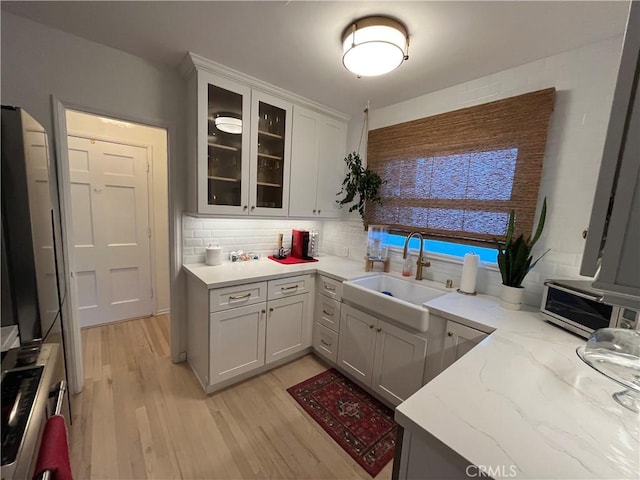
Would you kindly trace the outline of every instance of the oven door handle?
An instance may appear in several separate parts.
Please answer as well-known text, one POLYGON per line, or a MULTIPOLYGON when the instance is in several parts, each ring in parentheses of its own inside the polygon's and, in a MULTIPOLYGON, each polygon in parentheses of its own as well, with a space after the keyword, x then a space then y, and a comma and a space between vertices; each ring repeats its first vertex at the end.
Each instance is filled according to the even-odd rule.
POLYGON ((53 408, 52 415, 58 415, 61 413, 65 392, 66 394, 66 383, 63 379, 59 382, 53 388, 49 394, 49 398, 56 398, 53 408))
POLYGON ((552 288, 584 298, 595 301, 602 304, 604 300, 603 295, 592 295, 581 291, 569 289, 561 286, 551 281, 546 281, 548 282, 544 282, 544 285, 550 288, 552 288))

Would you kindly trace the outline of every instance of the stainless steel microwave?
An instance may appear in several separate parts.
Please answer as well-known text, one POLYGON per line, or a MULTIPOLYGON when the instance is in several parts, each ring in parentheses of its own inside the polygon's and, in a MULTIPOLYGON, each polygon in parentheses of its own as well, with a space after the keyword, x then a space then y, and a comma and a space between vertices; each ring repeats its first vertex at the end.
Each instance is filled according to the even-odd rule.
POLYGON ((546 320, 583 337, 588 338, 593 331, 602 328, 623 328, 640 330, 640 312, 626 308, 604 303, 602 291, 592 289, 590 280, 546 280, 544 288, 541 306, 541 313, 546 320))

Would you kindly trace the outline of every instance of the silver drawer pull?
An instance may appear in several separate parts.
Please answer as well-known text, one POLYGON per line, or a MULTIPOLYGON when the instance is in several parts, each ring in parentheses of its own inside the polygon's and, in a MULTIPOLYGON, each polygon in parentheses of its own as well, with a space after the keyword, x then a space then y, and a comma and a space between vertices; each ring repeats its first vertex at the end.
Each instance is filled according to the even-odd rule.
POLYGON ((332 317, 333 315, 333 313, 330 313, 325 310, 322 310, 322 313, 328 316, 332 317))
POLYGON ((229 296, 229 300, 238 300, 247 299, 251 297, 251 292, 250 292, 243 295, 233 296, 229 296))
POLYGON ((332 346, 330 345, 332 344, 328 343, 321 339, 320 342, 324 345, 328 347, 332 346))
POLYGON ((299 286, 297 285, 293 285, 295 286, 287 287, 281 287, 281 292, 283 293, 297 290, 299 286))
POLYGON ((336 291, 335 287, 331 287, 325 284, 324 287, 324 289, 328 291, 336 293, 334 292, 336 291))

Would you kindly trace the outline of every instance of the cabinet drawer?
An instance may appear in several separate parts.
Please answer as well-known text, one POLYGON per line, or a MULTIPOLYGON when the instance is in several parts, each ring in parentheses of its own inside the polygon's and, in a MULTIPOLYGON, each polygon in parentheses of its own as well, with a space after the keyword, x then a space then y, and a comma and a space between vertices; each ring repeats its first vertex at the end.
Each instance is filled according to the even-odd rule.
POLYGON ((337 362, 338 333, 315 321, 314 327, 313 344, 313 349, 336 365, 337 362))
POLYGON ((239 285, 209 290, 209 302, 210 312, 217 312, 237 307, 250 305, 266 301, 267 293, 267 282, 259 282, 255 283, 239 285))
POLYGON ((339 331, 340 313, 341 303, 331 298, 328 298, 319 294, 316 296, 315 311, 315 320, 325 326, 337 332, 339 331))
POLYGON ((299 275, 301 276, 290 277, 268 281, 268 299, 271 300, 309 292, 310 290, 311 275, 299 275))
POLYGON ((340 301, 342 293, 342 282, 325 276, 320 276, 319 292, 327 297, 340 301))

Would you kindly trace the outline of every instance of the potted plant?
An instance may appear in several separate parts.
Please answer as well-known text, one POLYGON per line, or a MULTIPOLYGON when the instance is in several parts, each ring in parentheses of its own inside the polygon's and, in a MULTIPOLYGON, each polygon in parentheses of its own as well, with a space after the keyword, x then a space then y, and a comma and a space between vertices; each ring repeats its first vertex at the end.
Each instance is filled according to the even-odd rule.
POLYGON ((365 202, 370 202, 381 203, 381 198, 379 194, 379 187, 385 183, 377 173, 367 168, 363 168, 361 156, 358 153, 354 152, 348 154, 344 159, 347 166, 347 173, 343 181, 341 190, 337 195, 345 194, 342 199, 336 201, 340 206, 355 202, 348 210, 350 212, 357 210, 361 217, 366 229, 365 208, 365 202))
POLYGON ((514 310, 520 310, 524 288, 522 282, 527 274, 549 250, 546 251, 534 261, 531 252, 534 246, 540 237, 543 230, 546 216, 546 197, 543 202, 542 210, 534 236, 525 239, 523 233, 514 239, 515 219, 515 211, 511 210, 509 217, 507 230, 504 243, 493 238, 498 250, 497 260, 502 279, 501 305, 506 308, 514 310))

